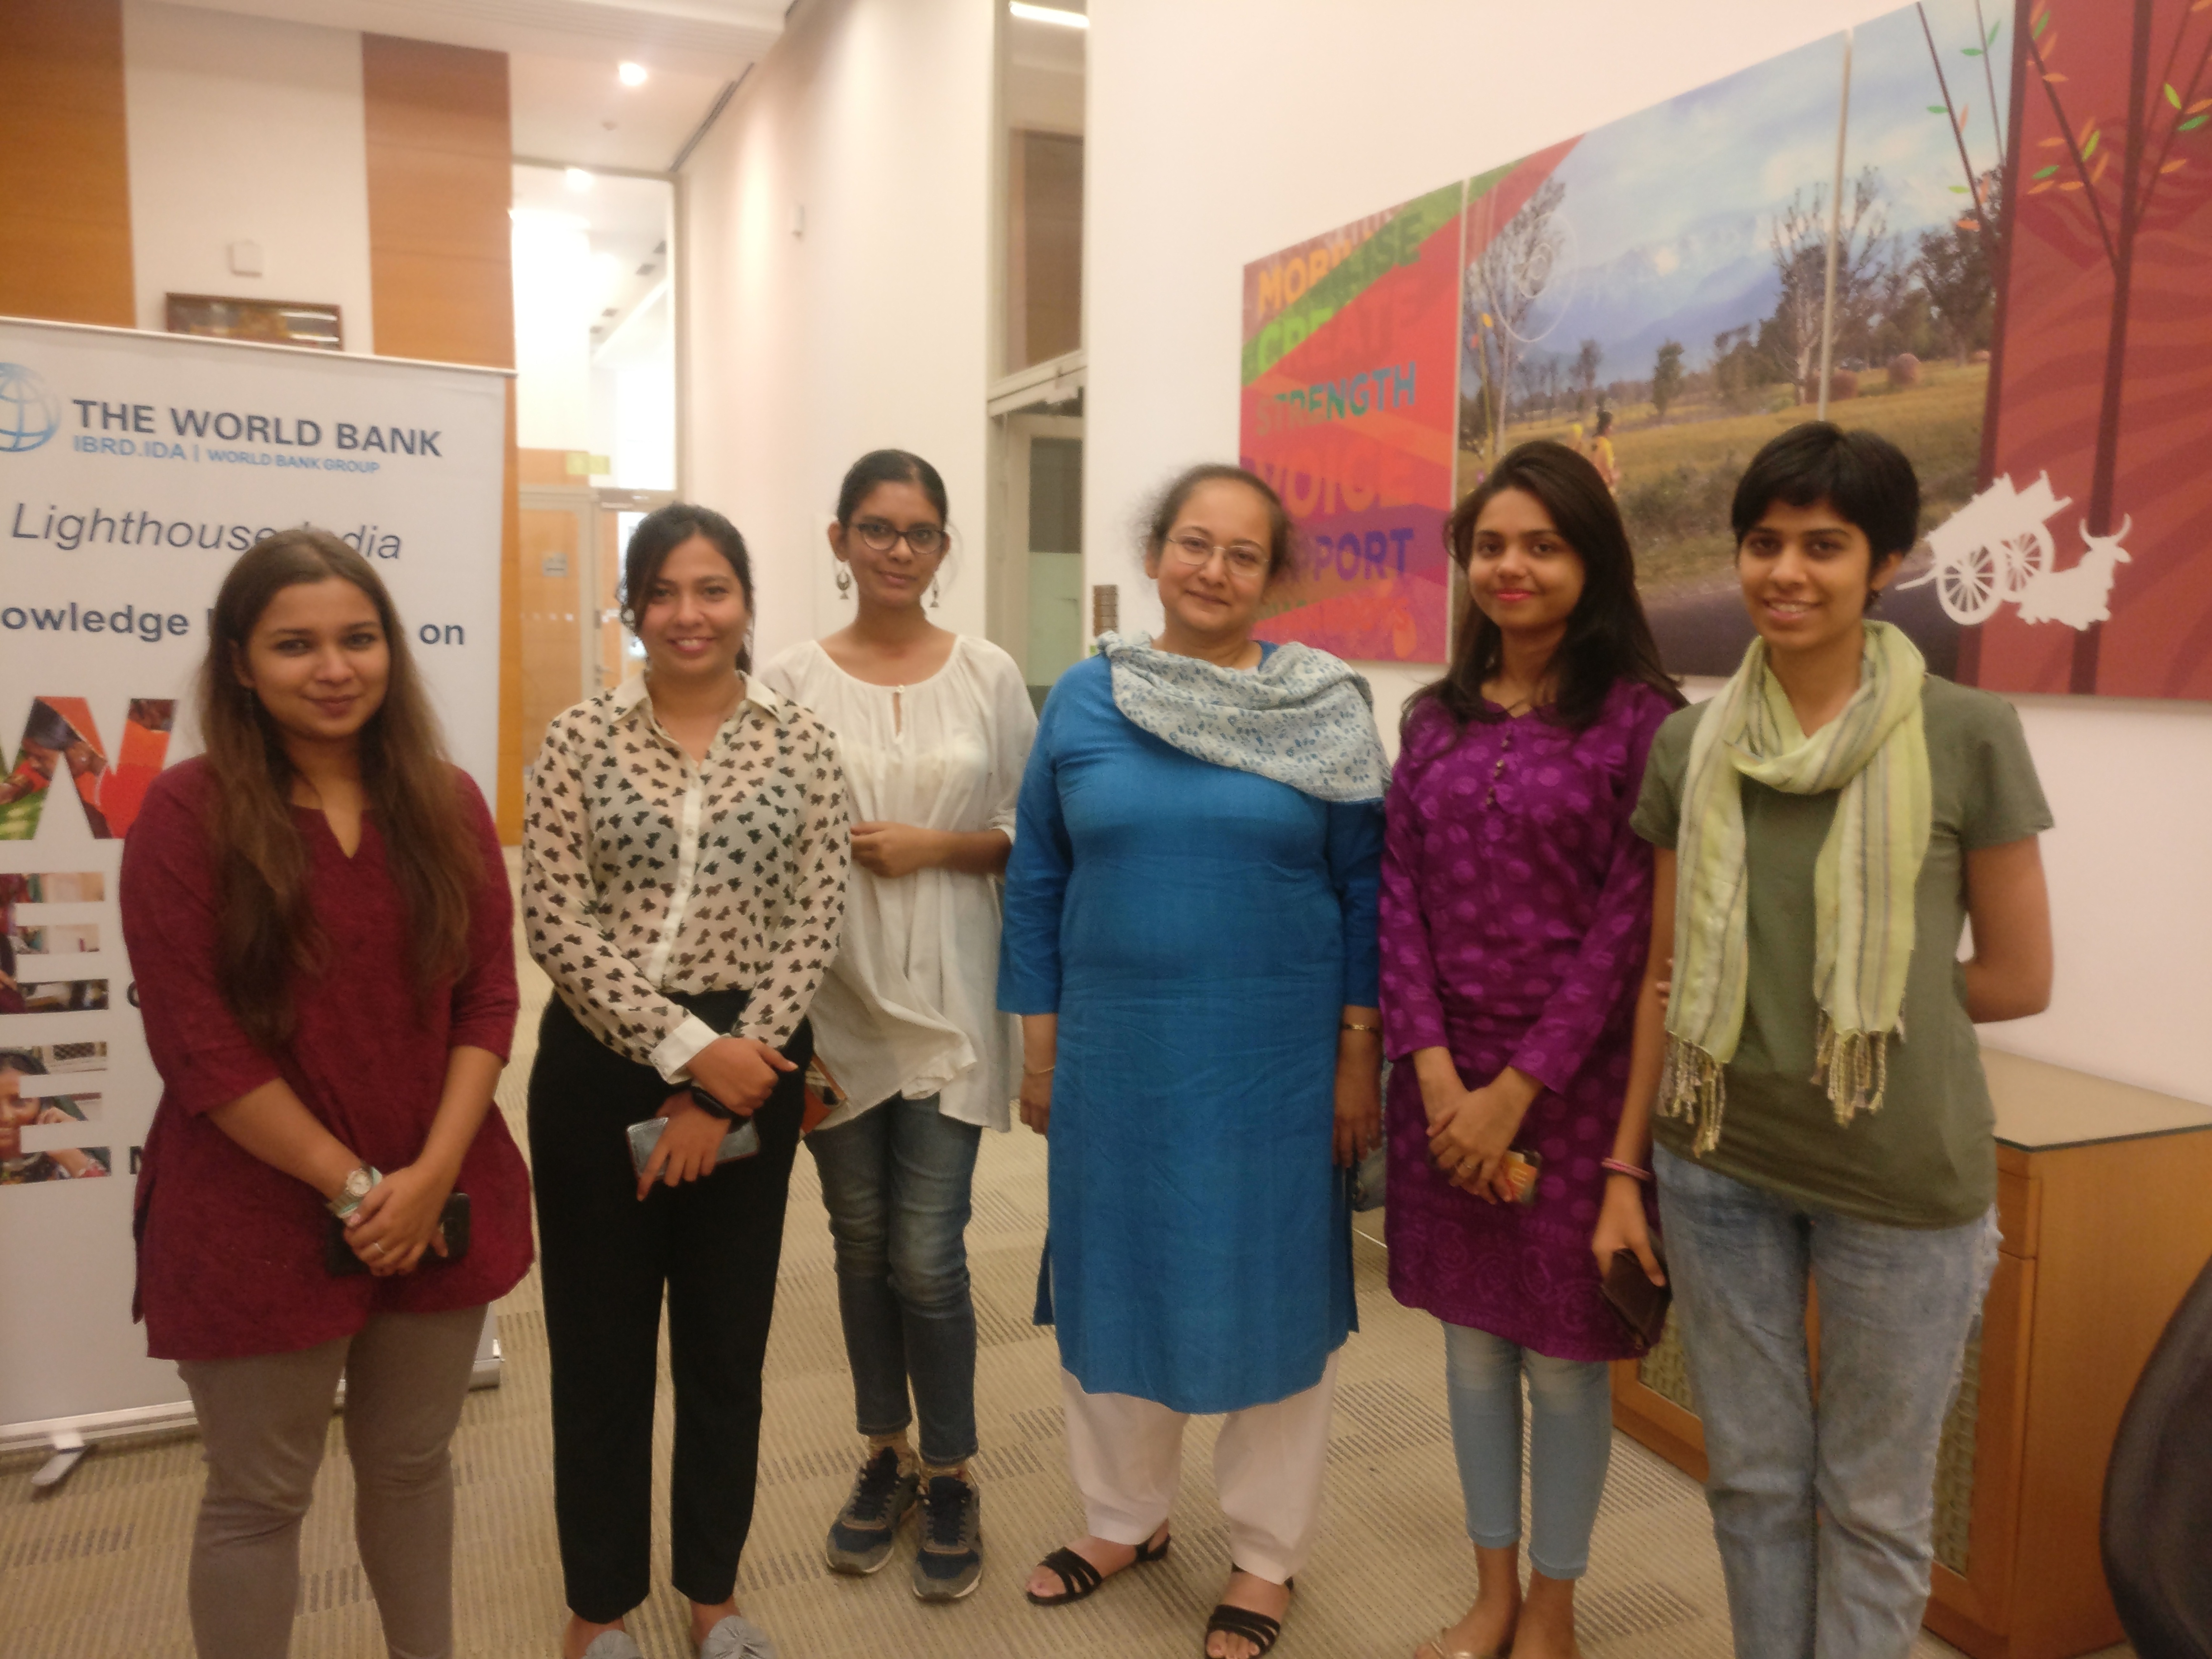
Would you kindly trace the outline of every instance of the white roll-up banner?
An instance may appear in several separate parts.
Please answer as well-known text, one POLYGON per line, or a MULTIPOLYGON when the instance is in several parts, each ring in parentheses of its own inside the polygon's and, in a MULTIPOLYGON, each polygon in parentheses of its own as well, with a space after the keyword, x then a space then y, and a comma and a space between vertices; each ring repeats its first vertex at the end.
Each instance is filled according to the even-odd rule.
POLYGON ((133 1324, 132 1180, 161 1089, 143 1039, 116 899, 123 840, 154 774, 197 748, 187 706, 218 585, 240 552, 272 531, 312 523, 357 547, 388 586, 457 759, 495 800, 500 559, 506 394, 500 372, 135 331, 0 319, 0 1445, 75 1427, 93 1431, 155 1418, 186 1398, 173 1365, 146 1357, 143 1328, 133 1324))

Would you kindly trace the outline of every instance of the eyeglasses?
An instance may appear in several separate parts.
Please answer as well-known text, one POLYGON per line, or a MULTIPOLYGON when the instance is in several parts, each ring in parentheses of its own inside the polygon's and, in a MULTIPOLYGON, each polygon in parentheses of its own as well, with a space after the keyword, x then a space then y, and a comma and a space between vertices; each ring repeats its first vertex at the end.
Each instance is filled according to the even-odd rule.
POLYGON ((889 552, 902 538, 915 556, 927 558, 939 553, 946 546, 947 536, 940 526, 925 522, 914 525, 902 531, 884 520, 869 519, 858 520, 851 526, 865 547, 879 553, 889 552))
POLYGON ((1222 556, 1231 574, 1247 578, 1265 574, 1271 561, 1267 550, 1247 540, 1220 545, 1212 543, 1202 534, 1190 531, 1170 538, 1165 548, 1179 568, 1194 571, 1206 566, 1217 552, 1222 556))

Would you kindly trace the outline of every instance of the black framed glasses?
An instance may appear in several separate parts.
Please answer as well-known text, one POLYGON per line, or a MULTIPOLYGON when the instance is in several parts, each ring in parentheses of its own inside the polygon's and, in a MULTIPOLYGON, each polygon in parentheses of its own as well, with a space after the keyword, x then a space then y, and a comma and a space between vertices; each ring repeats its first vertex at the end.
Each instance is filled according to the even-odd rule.
POLYGON ((889 552, 902 538, 915 556, 930 558, 945 549, 948 538, 942 526, 926 522, 917 523, 902 530, 882 520, 863 519, 855 521, 851 529, 866 548, 878 553, 889 552))

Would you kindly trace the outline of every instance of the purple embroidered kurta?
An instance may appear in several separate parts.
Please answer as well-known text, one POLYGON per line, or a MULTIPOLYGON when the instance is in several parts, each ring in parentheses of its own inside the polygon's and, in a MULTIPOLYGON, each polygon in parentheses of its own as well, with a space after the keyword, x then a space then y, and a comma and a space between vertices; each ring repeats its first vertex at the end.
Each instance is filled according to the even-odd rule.
POLYGON ((1543 1158, 1536 1201, 1528 1206, 1492 1203, 1453 1188, 1430 1164, 1425 1115, 1412 1064, 1393 1068, 1386 1110, 1389 1285, 1399 1301, 1556 1358, 1591 1362, 1632 1357, 1637 1350, 1602 1296, 1589 1246, 1627 1076, 1634 1004, 1649 944, 1652 851, 1629 828, 1651 740, 1671 706, 1649 686, 1616 684, 1596 722, 1579 734, 1540 715, 1469 724, 1462 733, 1432 701, 1421 706, 1407 730, 1389 794, 1381 896, 1382 995, 1387 1053, 1398 1061, 1424 1048, 1446 1046, 1468 1087, 1486 1085, 1510 1064, 1543 1085, 1514 1142, 1543 1158))

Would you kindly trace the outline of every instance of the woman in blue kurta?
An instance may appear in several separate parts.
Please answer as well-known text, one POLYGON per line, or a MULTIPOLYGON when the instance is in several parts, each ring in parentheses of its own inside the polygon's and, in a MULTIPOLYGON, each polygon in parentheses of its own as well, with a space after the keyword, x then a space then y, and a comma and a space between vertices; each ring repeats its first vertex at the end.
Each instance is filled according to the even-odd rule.
POLYGON ((1158 582, 1166 623, 1157 643, 1102 635, 1100 654, 1068 671, 1048 699, 1024 779, 1006 897, 1000 1004, 1024 1018, 1023 1116, 1049 1139, 1050 1235, 1043 1296, 1059 1330, 1071 1461, 1091 1534, 1048 1558, 1030 1580, 1030 1599, 1048 1606, 1087 1596, 1111 1572, 1164 1553, 1186 1416, 1228 1413, 1213 1462, 1232 1546, 1232 1577, 1207 1627, 1209 1655, 1250 1659, 1271 1647, 1317 1516, 1336 1352, 1355 1323, 1345 1186, 1339 1171, 1371 1146, 1379 1128, 1376 908, 1386 769, 1364 684, 1338 659, 1300 645, 1264 646, 1250 636, 1269 582, 1289 562, 1290 525, 1273 490, 1239 468, 1194 468, 1168 489, 1148 528, 1146 568, 1158 582))

